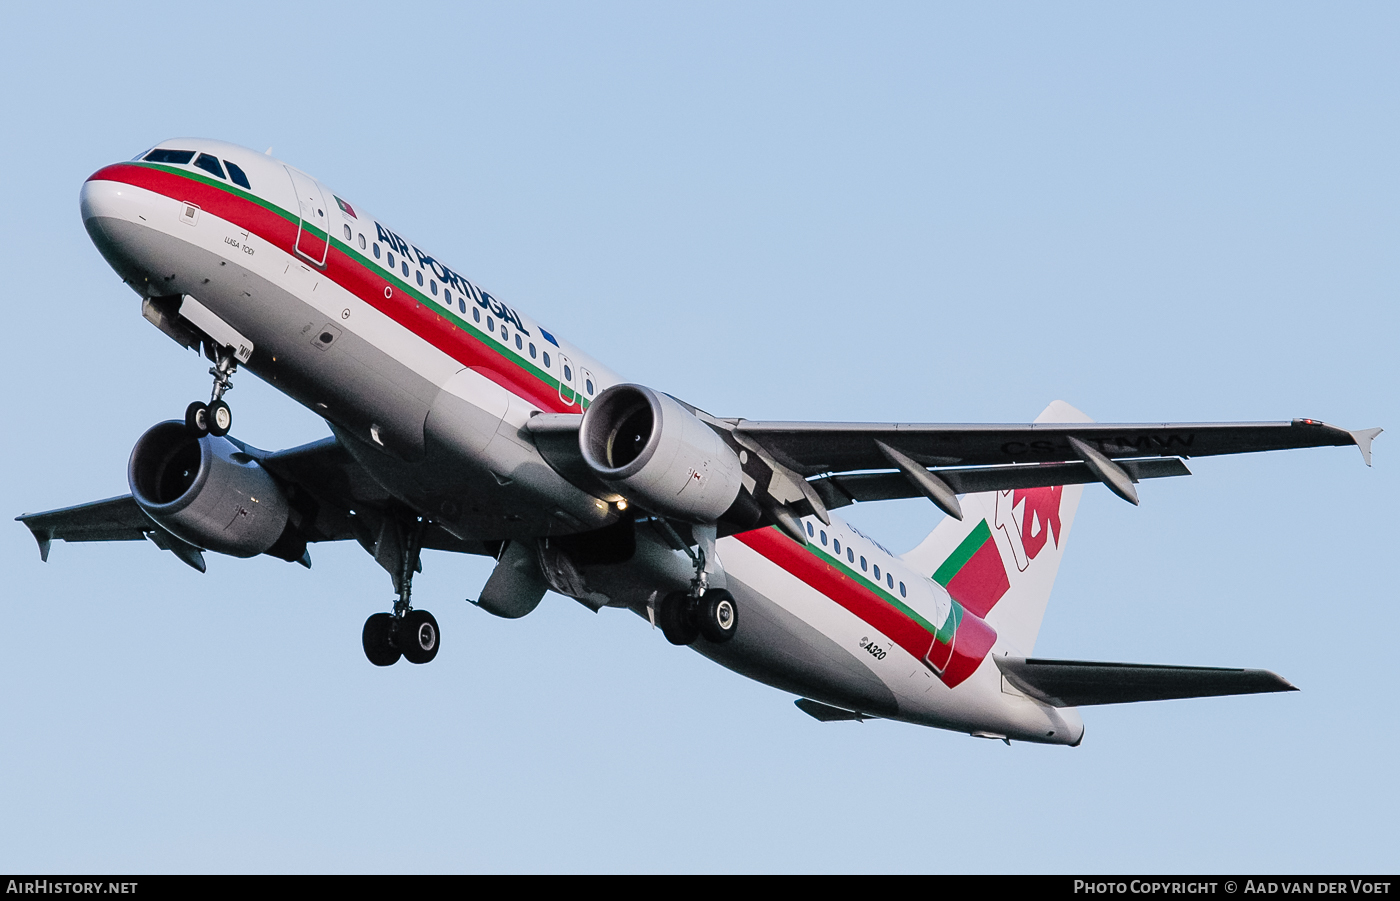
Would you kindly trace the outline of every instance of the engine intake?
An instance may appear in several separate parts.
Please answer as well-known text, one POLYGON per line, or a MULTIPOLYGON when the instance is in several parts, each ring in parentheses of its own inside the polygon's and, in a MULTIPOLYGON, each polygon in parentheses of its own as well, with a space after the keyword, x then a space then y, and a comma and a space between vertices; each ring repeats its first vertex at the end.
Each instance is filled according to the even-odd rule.
POLYGON ((192 437, 182 422, 170 421, 155 425, 141 436, 133 449, 128 468, 129 484, 135 501, 156 523, 177 537, 197 547, 238 557, 249 557, 273 550, 289 529, 289 499, 271 474, 225 437, 192 437))
POLYGON ((736 500, 742 486, 742 470, 737 456, 711 428, 675 399, 637 384, 620 384, 607 388, 588 407, 579 430, 580 451, 585 462, 596 477, 615 490, 654 512, 699 524, 716 522, 736 500))

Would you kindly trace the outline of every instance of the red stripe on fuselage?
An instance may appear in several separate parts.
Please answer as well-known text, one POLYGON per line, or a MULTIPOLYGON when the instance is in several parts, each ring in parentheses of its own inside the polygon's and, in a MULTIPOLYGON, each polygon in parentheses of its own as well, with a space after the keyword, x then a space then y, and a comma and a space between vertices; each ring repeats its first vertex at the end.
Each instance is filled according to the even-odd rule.
POLYGON ((950 687, 958 685, 975 672, 994 645, 996 638, 996 631, 981 618, 966 611, 955 633, 952 657, 940 678, 950 687))
MULTIPOLYGON (((578 405, 566 405, 557 390, 506 359, 483 340, 395 287, 386 298, 385 289, 394 287, 376 271, 333 245, 322 272, 331 280, 444 353, 547 412, 580 412, 578 405)), ((88 181, 102 180, 130 184, 176 200, 197 204, 202 210, 245 229, 302 262, 294 250, 299 225, 254 202, 213 185, 151 167, 125 163, 108 166, 93 174, 88 181)))
MULTIPOLYGON (((921 662, 929 655, 934 637, 924 628, 867 587, 801 546, 775 528, 763 528, 739 534, 735 538, 878 630, 921 662)), ((952 659, 939 678, 951 688, 962 682, 975 671, 991 648, 996 638, 995 631, 978 617, 965 613, 955 637, 952 659)))

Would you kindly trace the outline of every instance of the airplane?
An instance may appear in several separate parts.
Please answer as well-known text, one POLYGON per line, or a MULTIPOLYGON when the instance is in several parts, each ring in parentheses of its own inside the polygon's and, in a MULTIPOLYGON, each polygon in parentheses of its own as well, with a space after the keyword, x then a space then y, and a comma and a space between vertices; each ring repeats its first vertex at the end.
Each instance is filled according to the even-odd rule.
POLYGON ((310 544, 354 539, 388 572, 395 593, 392 608, 369 615, 362 632, 363 653, 376 666, 433 661, 442 644, 437 620, 411 601, 423 549, 490 556, 496 563, 474 604, 497 617, 525 617, 550 589, 590 607, 628 609, 648 620, 668 641, 799 698, 796 706, 820 722, 889 719, 995 739, 1078 746, 1085 732, 1079 706, 1294 690, 1284 678, 1265 670, 1128 664, 1036 658, 1035 641, 1084 486, 1097 483, 1134 505, 1140 480, 1188 475, 1190 457, 1321 446, 1358 446, 1368 467, 1377 429, 1349 431, 1308 418, 1279 422, 1100 424, 1059 400, 1032 423, 999 425, 756 421, 715 416, 660 390, 632 382, 406 239, 345 196, 271 155, 215 140, 179 137, 92 173, 80 190, 81 219, 99 252, 138 297, 148 322, 210 362, 211 396, 142 434, 130 455, 127 495, 21 517, 47 561, 52 541, 148 540, 203 573, 207 551, 245 558, 264 554, 310 567, 310 544), (234 438, 228 393, 241 366, 323 418, 332 436, 291 450, 265 451, 234 438), (923 497, 945 514, 923 543, 899 556, 831 513, 852 503, 923 497))

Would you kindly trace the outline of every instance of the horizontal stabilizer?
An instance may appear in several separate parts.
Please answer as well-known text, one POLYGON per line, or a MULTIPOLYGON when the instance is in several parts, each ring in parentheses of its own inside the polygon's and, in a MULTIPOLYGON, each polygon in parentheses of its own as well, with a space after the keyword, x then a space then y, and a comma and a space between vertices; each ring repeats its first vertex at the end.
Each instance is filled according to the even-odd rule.
POLYGON ((1357 445, 1367 466, 1371 466, 1371 446, 1374 438, 1384 431, 1381 427, 1362 430, 1356 430, 1349 433, 1357 445))
POLYGON ((804 712, 821 722, 846 721, 863 721, 869 719, 879 719, 876 717, 831 706, 806 698, 795 700, 795 705, 804 712))
POLYGON ((994 657, 995 661, 1007 681, 1030 696, 1054 707, 1071 707, 1144 701, 1290 691, 1297 688, 1278 675, 1265 670, 1132 664, 1008 657, 994 657))

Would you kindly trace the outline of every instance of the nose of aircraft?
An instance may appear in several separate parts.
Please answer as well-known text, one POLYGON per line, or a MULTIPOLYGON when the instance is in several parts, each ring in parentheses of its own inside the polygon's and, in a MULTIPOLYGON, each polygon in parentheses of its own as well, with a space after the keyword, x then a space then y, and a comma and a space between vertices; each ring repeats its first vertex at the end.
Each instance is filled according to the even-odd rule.
POLYGON ((145 229, 139 228, 151 220, 151 210, 144 208, 152 205, 149 193, 112 178, 114 167, 107 167, 91 175, 80 190, 80 212, 85 228, 94 244, 113 269, 125 280, 134 285, 143 283, 147 270, 139 261, 139 236, 145 229))
POLYGON ((122 212, 124 188, 130 187, 104 178, 110 167, 105 167, 86 179, 80 191, 80 213, 85 224, 92 220, 110 217, 123 219, 122 212))

